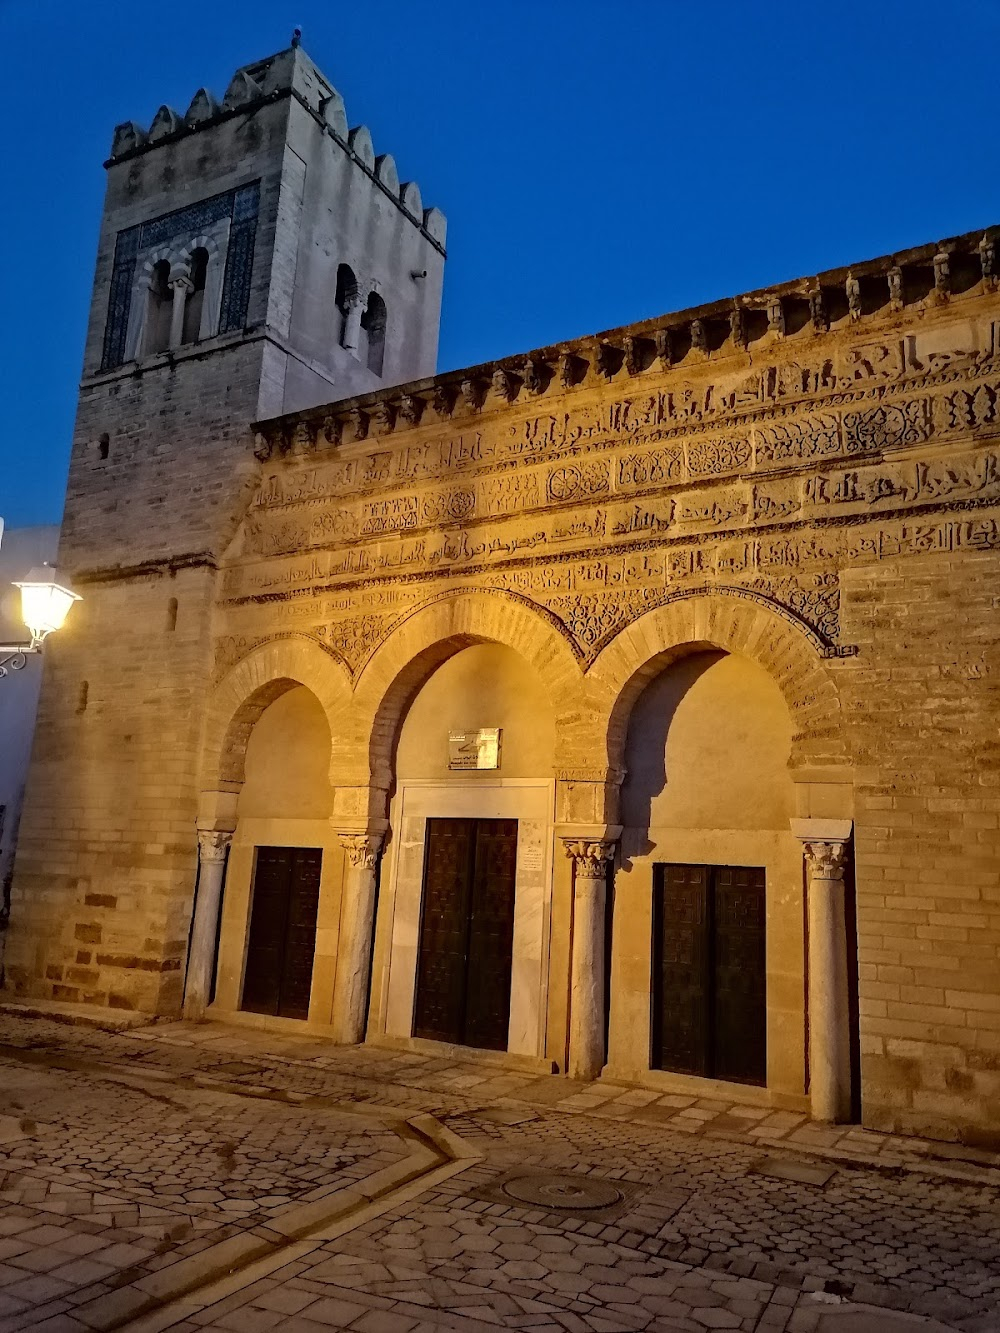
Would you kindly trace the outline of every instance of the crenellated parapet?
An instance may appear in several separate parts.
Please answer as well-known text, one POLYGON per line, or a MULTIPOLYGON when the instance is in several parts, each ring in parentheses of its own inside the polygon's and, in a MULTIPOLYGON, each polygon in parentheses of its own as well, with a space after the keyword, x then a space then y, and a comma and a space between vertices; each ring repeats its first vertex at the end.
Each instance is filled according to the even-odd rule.
POLYGON ((423 208, 417 183, 400 180, 395 162, 390 154, 377 155, 367 126, 350 128, 342 96, 332 87, 298 45, 236 71, 220 101, 206 88, 197 89, 185 113, 163 104, 147 129, 130 120, 115 127, 108 167, 215 126, 235 116, 243 116, 257 108, 290 97, 299 103, 326 133, 443 254, 446 235, 446 217, 437 207, 423 208))
MULTIPOLYGON (((541 411, 545 398, 615 383, 642 382, 643 376, 670 371, 689 372, 783 350, 789 359, 830 332, 890 340, 894 326, 932 312, 960 311, 967 302, 996 290, 998 227, 993 227, 725 299, 658 318, 282 417, 257 426, 257 457, 358 442, 442 420, 472 418, 492 409, 536 403, 541 411)), ((689 423, 726 411, 722 399, 702 406, 687 403, 683 414, 689 423)), ((798 395, 839 387, 833 380, 820 386, 800 384, 798 395)), ((771 397, 762 379, 776 369, 759 374, 761 402, 771 397)), ((378 158, 374 170, 387 173, 391 159, 378 158)), ((781 396, 795 395, 794 386, 781 385, 781 396)), ((856 378, 865 378, 860 364, 856 378)))

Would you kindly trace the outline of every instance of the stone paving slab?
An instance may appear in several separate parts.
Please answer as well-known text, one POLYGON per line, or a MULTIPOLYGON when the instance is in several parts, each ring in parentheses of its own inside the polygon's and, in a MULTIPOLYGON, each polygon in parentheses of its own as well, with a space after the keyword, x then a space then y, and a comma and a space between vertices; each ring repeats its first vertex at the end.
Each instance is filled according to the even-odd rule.
POLYGON ((1000 1333, 1000 1173, 991 1154, 946 1155, 936 1146, 858 1130, 814 1126, 792 1113, 605 1083, 589 1088, 533 1073, 368 1047, 347 1049, 218 1025, 158 1025, 119 1034, 0 1015, 0 1111, 26 1136, 0 1145, 0 1327, 86 1329, 88 1300, 138 1329, 345 1328, 399 1330, 529 1328, 611 1333, 617 1330, 735 1328, 769 1333, 859 1333, 872 1328, 953 1328, 968 1333, 1000 1333), (280 1233, 267 1220, 367 1178, 397 1184, 406 1179, 386 1134, 398 1136, 403 1116, 417 1126, 424 1114, 441 1123, 435 1146, 455 1158, 446 1170, 401 1185, 390 1206, 362 1208, 288 1247, 288 1263, 273 1252, 149 1315, 128 1305, 137 1282, 156 1285, 165 1266, 234 1236, 269 1242, 280 1233), (488 1197, 491 1186, 518 1173, 555 1173, 623 1186, 627 1208, 607 1221, 488 1197), (759 1175, 753 1168, 768 1156, 790 1165, 792 1178, 759 1175))

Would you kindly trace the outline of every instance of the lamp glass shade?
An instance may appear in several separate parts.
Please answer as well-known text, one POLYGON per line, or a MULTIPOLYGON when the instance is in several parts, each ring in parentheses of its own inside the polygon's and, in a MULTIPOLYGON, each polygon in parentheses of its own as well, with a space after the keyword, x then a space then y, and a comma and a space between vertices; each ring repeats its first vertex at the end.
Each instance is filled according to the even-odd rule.
POLYGON ((56 570, 46 565, 31 570, 24 580, 14 583, 21 589, 22 609, 22 619, 34 639, 41 640, 49 633, 62 627, 72 603, 82 599, 67 585, 67 580, 58 578, 56 570))

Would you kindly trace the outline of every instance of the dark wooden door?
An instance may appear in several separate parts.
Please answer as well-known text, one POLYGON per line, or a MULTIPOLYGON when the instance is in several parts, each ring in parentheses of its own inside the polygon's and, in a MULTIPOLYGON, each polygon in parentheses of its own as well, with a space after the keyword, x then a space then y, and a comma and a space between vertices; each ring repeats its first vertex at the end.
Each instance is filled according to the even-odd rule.
POLYGON ((509 1023, 517 835, 516 820, 431 819, 427 821, 424 885, 418 962, 414 1031, 416 1036, 489 1049, 505 1050, 509 1023))
POLYGON ((762 1085, 766 1082, 765 878, 763 868, 680 865, 659 865, 654 890, 652 1006, 652 1065, 665 1070, 762 1085))
POLYGON ((242 1002, 242 1010, 300 1019, 307 1019, 314 957, 322 852, 321 848, 257 847, 252 888, 252 903, 242 1002))

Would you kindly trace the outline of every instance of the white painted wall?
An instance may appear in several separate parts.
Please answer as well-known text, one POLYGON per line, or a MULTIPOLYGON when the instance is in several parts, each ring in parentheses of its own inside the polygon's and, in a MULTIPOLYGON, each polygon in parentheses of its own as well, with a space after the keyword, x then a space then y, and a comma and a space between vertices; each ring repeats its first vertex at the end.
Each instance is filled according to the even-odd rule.
MULTIPOLYGON (((0 930, 4 926, 18 820, 29 763, 41 680, 42 658, 37 655, 28 658, 24 668, 0 678, 0 866, 0 885, 3 891, 3 907, 0 911, 0 930)), ((24 642, 29 636, 20 618, 20 591, 12 586, 12 580, 23 578, 31 568, 47 561, 55 563, 59 537, 58 525, 5 529, 0 540, 0 643, 24 642)), ((3 938, 0 933, 0 959, 3 938)))

